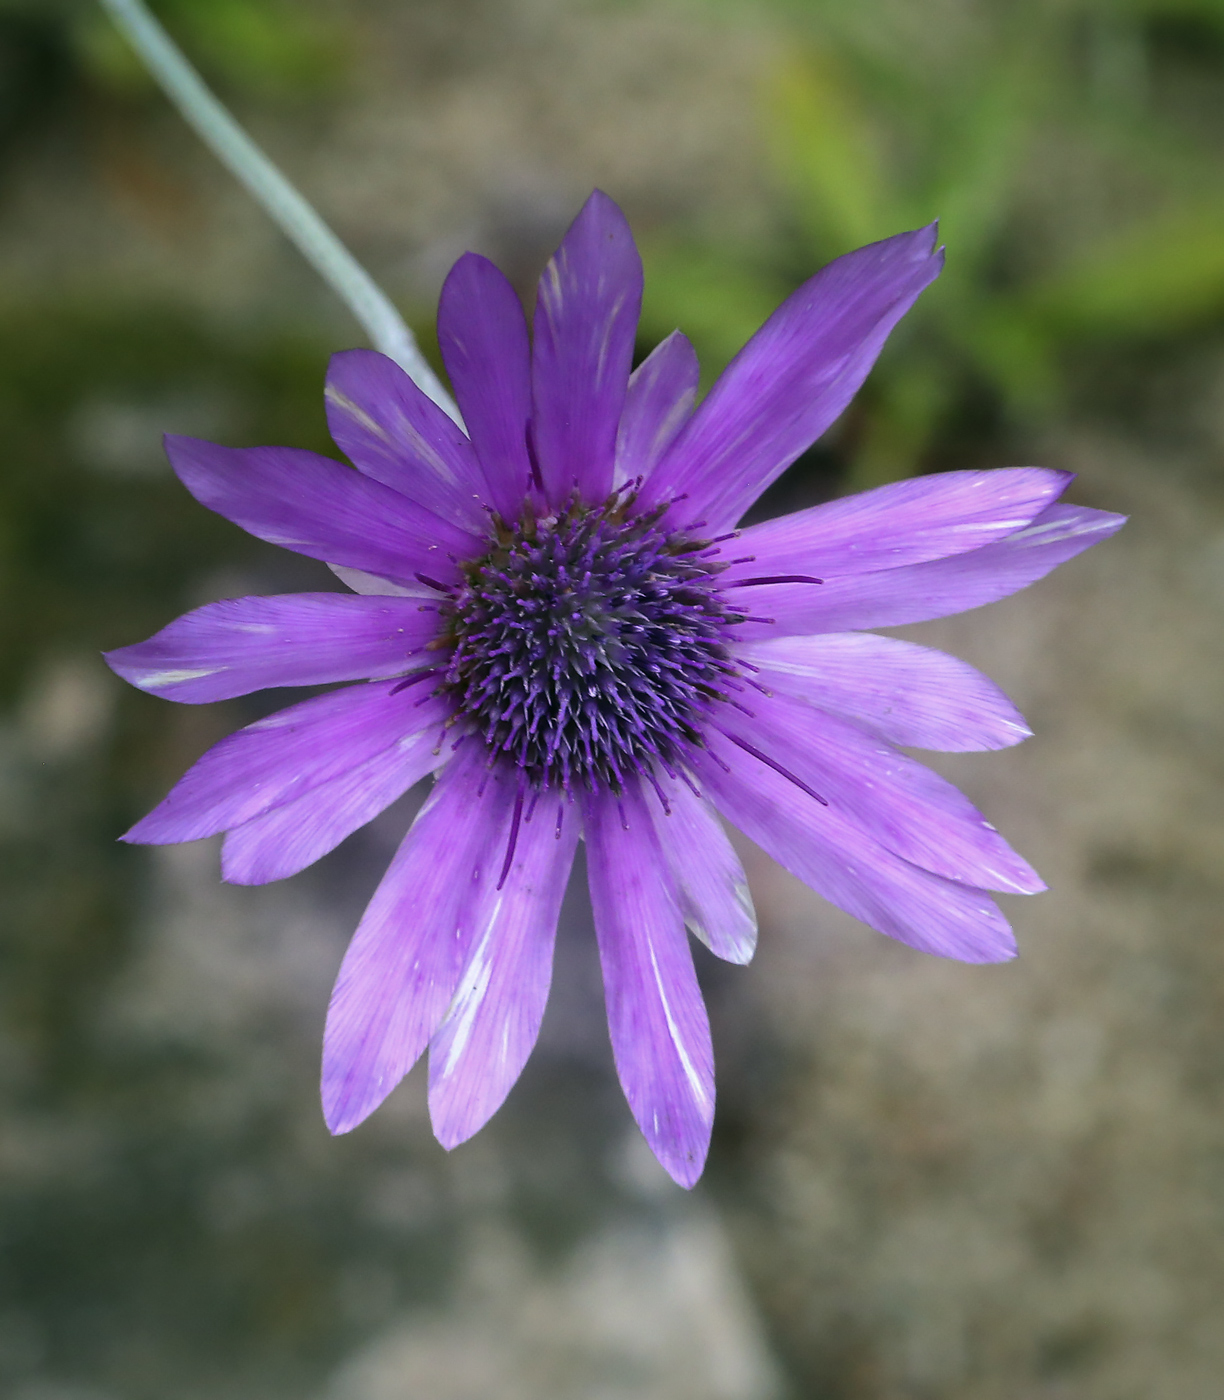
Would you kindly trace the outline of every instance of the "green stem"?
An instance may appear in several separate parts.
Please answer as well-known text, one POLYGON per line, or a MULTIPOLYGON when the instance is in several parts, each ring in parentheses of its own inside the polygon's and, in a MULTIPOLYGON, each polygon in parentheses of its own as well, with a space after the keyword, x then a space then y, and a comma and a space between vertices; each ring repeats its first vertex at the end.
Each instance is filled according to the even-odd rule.
POLYGON ((420 351, 414 337, 393 304, 298 191, 256 145, 212 93, 141 0, 99 0, 138 53, 144 64, 201 139, 251 194, 347 306, 377 349, 397 362, 417 385, 456 421, 460 421, 459 411, 420 351))

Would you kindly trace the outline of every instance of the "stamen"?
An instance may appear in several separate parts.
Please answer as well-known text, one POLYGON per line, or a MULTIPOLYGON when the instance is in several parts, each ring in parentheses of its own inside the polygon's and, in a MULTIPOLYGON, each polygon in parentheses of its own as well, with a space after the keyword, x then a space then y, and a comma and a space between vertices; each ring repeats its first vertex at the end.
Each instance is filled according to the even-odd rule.
POLYGON ((426 586, 432 588, 441 593, 449 595, 452 591, 450 587, 439 582, 419 571, 413 575, 419 581, 426 586))
POLYGON ((829 806, 828 801, 786 768, 757 749, 746 741, 722 729, 721 732, 733 743, 784 777, 825 807, 829 806))
POLYGON ((703 795, 689 774, 683 769, 679 769, 679 777, 696 797, 701 798, 703 795))
POLYGON ((501 890, 509 873, 515 852, 524 802, 524 789, 521 783, 517 792, 512 818, 510 833, 505 857, 496 889, 501 890))
POLYGON ((443 674, 441 668, 428 668, 406 674, 389 692, 390 697, 395 695, 427 678, 443 674))
POLYGON ((647 767, 645 775, 653 788, 666 815, 671 816, 671 809, 666 796, 661 787, 652 769, 647 767))
POLYGON ((544 494, 544 486, 536 452, 534 440, 533 425, 529 419, 525 431, 525 444, 530 466, 532 484, 542 497, 544 494))
POLYGON ((794 575, 784 575, 782 576, 763 576, 737 580, 726 585, 729 588, 734 588, 778 584, 803 583, 814 584, 822 584, 824 580, 812 576, 794 575))

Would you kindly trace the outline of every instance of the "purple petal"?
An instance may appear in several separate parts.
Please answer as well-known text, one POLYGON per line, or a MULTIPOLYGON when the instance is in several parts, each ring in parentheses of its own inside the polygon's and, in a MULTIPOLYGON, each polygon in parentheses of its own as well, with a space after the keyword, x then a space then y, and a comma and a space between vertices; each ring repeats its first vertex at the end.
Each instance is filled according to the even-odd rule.
POLYGON ((967 663, 945 653, 892 638, 856 633, 834 633, 788 638, 738 645, 734 655, 760 669, 756 679, 769 690, 799 699, 841 717, 891 743, 954 752, 1007 748, 1032 734, 1007 696, 988 678, 967 663))
POLYGON ((679 1184, 690 1188, 700 1175, 708 1149, 714 1109, 713 1056, 707 1017, 696 978, 677 897, 641 792, 630 788, 621 800, 605 796, 590 801, 585 824, 589 884, 604 980, 611 1040, 620 1081, 634 1116, 656 1157, 679 1184))
POLYGON ((652 802, 649 806, 664 857, 678 892, 682 914, 688 929, 717 956, 734 963, 747 964, 754 954, 757 938, 757 924, 748 884, 742 865, 712 807, 680 780, 660 779, 669 811, 652 802))
POLYGON ((746 622, 736 632, 742 640, 766 639, 790 634, 829 632, 898 625, 946 616, 996 601, 1035 582, 1067 560, 1116 533, 1127 517, 1091 509, 1057 504, 1042 512, 1030 525, 1008 537, 967 554, 869 574, 826 579, 822 585, 781 585, 735 590, 735 607, 770 618, 772 622, 746 622))
POLYGON ((446 1013, 468 955, 472 917, 491 867, 495 877, 503 852, 494 839, 505 822, 504 788, 490 782, 483 745, 463 744, 442 773, 374 895, 346 952, 330 1002, 324 1040, 322 1095, 325 1119, 332 1133, 348 1132, 384 1100, 417 1060, 446 1013))
POLYGON ((473 446, 458 425, 417 387, 405 371, 390 358, 373 350, 361 348, 333 354, 328 369, 325 393, 327 419, 332 438, 361 472, 465 531, 483 534, 487 519, 483 506, 487 486, 473 446))
POLYGON ((197 500, 259 538, 309 556, 394 579, 412 579, 418 570, 447 583, 459 580, 459 569, 450 556, 472 559, 484 551, 482 540, 412 503, 392 489, 334 461, 304 450, 272 447, 234 450, 197 439, 167 436, 166 451, 177 474, 197 500))
POLYGON ((245 885, 262 884, 291 876, 318 860, 397 800, 408 788, 447 761, 449 753, 439 747, 439 729, 435 728, 409 735, 376 756, 229 831, 222 846, 222 875, 227 882, 245 885))
POLYGON ((535 313, 532 370, 534 445, 546 495, 552 504, 561 505, 575 488, 589 504, 601 503, 611 489, 618 425, 624 405, 641 302, 643 269, 630 230, 621 211, 606 194, 593 192, 541 276, 535 313))
MULTIPOLYGON (((540 800, 531 819, 519 824, 513 862, 499 891, 497 869, 483 882, 480 902, 473 915, 473 950, 447 1014, 429 1044, 429 1103, 435 1135, 448 1150, 472 1136, 499 1108, 524 1067, 537 1038, 549 990, 557 919, 581 828, 577 812, 566 813, 559 839, 556 830, 556 800, 540 800)), ((503 826, 492 845, 499 852, 505 849, 509 830, 503 826)))
POLYGON ((650 474, 691 414, 699 381, 699 366, 696 353, 688 339, 676 330, 657 346, 631 375, 617 436, 614 484, 618 485, 650 474))
POLYGON ((754 696, 752 720, 727 706, 717 719, 718 728, 742 747, 746 744, 777 763, 850 820, 860 823, 872 837, 897 855, 932 872, 969 885, 1021 894, 1037 893, 1046 887, 1037 874, 1005 841, 958 789, 922 764, 831 715, 784 696, 754 696))
POLYGON ((921 951, 970 962, 1001 962, 1015 956, 1015 943, 1006 921, 986 892, 942 878, 899 858, 872 839, 863 829, 835 809, 822 807, 776 772, 736 748, 720 734, 709 736, 709 752, 694 754, 693 767, 707 794, 726 818, 788 870, 834 904, 878 930, 921 951))
POLYGON ((429 733, 439 743, 452 706, 440 697, 422 697, 414 687, 394 693, 398 682, 388 681, 350 687, 286 708, 227 737, 206 752, 153 811, 122 838, 135 843, 164 844, 197 839, 239 826, 275 806, 293 801, 393 748, 412 734, 429 733))
POLYGON ((517 520, 531 483, 526 437, 531 410, 530 350, 525 317, 517 293, 499 270, 485 258, 468 252, 454 265, 443 286, 438 310, 438 337, 443 359, 488 485, 488 499, 505 521, 517 520))
POLYGON ((207 605, 177 619, 147 641, 105 653, 106 662, 119 675, 140 689, 180 702, 201 703, 235 697, 269 687, 312 685, 401 674, 412 665, 411 656, 438 635, 439 621, 437 611, 422 611, 418 601, 398 598, 363 598, 337 594, 299 594, 233 599, 207 605))
POLYGON ((1038 468, 947 472, 897 482, 748 527, 724 548, 724 554, 754 557, 752 562, 730 566, 720 580, 725 587, 744 577, 804 573, 825 579, 895 568, 975 550, 1021 529, 1065 491, 1074 474, 1038 468))
POLYGON ((942 253, 934 251, 935 225, 859 249, 829 264, 788 298, 736 356, 667 453, 642 494, 643 510, 685 494, 675 524, 701 520, 713 535, 731 527, 772 481, 835 421, 865 378, 893 327, 942 268, 942 253))

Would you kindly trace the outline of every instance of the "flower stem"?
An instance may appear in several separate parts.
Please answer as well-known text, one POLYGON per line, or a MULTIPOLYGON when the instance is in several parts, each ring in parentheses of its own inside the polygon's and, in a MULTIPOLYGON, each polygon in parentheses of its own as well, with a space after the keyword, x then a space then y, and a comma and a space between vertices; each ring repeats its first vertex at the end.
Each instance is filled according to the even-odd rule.
POLYGON ((377 349, 396 361, 434 402, 459 422, 458 410, 420 351, 412 333, 392 303, 311 206, 245 132, 205 84, 141 0, 99 0, 135 49, 147 68, 201 139, 251 194, 347 306, 377 349))

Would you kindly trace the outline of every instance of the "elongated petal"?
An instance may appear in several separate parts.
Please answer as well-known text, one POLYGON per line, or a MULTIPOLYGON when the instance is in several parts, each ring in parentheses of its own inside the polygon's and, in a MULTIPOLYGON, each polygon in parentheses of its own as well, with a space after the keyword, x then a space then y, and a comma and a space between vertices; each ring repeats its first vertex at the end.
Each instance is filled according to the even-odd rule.
POLYGON ((892 638, 856 633, 830 633, 743 644, 735 648, 736 657, 758 667, 757 681, 772 691, 799 699, 845 719, 891 743, 952 752, 1001 749, 1031 736, 1021 714, 995 683, 967 663, 945 653, 892 638))
POLYGON ((412 579, 418 570, 447 583, 459 580, 459 569, 450 557, 471 558, 482 552, 481 540, 407 500, 396 491, 338 463, 308 451, 285 448, 231 449, 197 439, 167 436, 166 451, 177 474, 197 500, 259 538, 309 556, 394 579, 412 579))
POLYGON ((487 259, 468 252, 454 265, 443 286, 438 311, 438 339, 444 362, 487 482, 489 501, 505 520, 517 520, 530 485, 530 466, 526 438, 531 409, 530 351, 526 321, 518 295, 502 273, 487 259))
POLYGON ((1036 893, 1046 887, 1034 870, 1012 849, 958 789, 920 763, 837 718, 784 696, 752 698, 753 720, 726 706, 716 722, 723 733, 774 760, 898 856, 935 873, 974 886, 1023 894, 1036 893))
POLYGON ((691 414, 696 395, 700 372, 696 353, 688 339, 679 331, 674 331, 651 352, 630 377, 626 399, 617 434, 615 481, 617 485, 650 474, 691 414))
POLYGON ((620 1082, 634 1116, 655 1155, 678 1183, 690 1188, 700 1175, 708 1149, 714 1109, 713 1057, 707 1016, 696 978, 677 897, 644 800, 637 790, 628 790, 620 802, 610 797, 595 798, 589 805, 585 823, 589 883, 604 980, 611 1039, 620 1082))
POLYGON ((736 633, 745 641, 803 633, 815 633, 899 625, 942 617, 999 600, 1037 581, 1062 563, 1117 532, 1126 517, 1087 508, 1057 504, 1044 511, 1030 525, 1008 537, 967 554, 870 574, 826 579, 822 585, 792 584, 737 589, 734 594, 736 607, 773 621, 742 623, 736 633))
POLYGON ((670 810, 666 814, 660 804, 648 802, 663 855, 678 893, 683 916, 688 929, 717 956, 739 965, 751 961, 757 942, 757 923, 748 884, 742 865, 711 806, 680 780, 659 779, 670 810))
POLYGON ((403 369, 388 357, 370 349, 359 348, 333 354, 329 365, 325 393, 327 420, 333 440, 361 472, 463 530, 483 535, 487 519, 483 506, 486 498, 485 480, 472 444, 455 422, 418 388, 403 369))
POLYGON ((227 737, 207 751, 180 780, 161 803, 122 838, 135 843, 164 844, 197 839, 239 826, 273 807, 294 800, 392 748, 411 733, 441 734, 452 707, 440 697, 426 697, 424 703, 413 687, 395 694, 396 682, 388 681, 350 687, 286 708, 227 737))
POLYGON ((298 594, 234 599, 206 605, 179 618, 145 642, 106 653, 106 661, 117 674, 141 689, 180 702, 201 703, 235 697, 269 687, 310 685, 402 674, 411 664, 410 657, 438 634, 438 613, 424 612, 415 600, 392 598, 362 598, 339 594, 298 594))
POLYGON ((728 557, 754 556, 750 563, 732 565, 721 578, 725 587, 745 577, 802 573, 826 579, 895 568, 972 551, 1024 528, 1060 495, 1074 476, 1038 467, 940 473, 894 483, 751 526, 723 548, 728 557))
POLYGON ((833 807, 822 807, 784 778, 714 734, 708 752, 694 755, 693 767, 705 791, 726 818, 788 870, 834 904, 878 930, 918 950, 967 962, 999 962, 1015 956, 1014 937, 997 907, 984 891, 936 876, 894 855, 833 807))
POLYGON ((935 230, 934 225, 862 248, 830 263, 788 298, 732 361, 654 472, 643 496, 643 509, 685 495, 674 523, 702 520, 713 535, 731 527, 772 481, 834 422, 862 383, 893 327, 942 268, 942 254, 934 250, 935 230))
POLYGON ((222 874, 227 882, 246 885, 263 884, 293 875, 327 854, 349 835, 381 813, 416 782, 446 762, 448 754, 440 745, 437 728, 408 735, 372 758, 229 831, 222 846, 222 874))
MULTIPOLYGON (((557 919, 576 848, 580 824, 577 811, 566 813, 559 839, 555 828, 556 800, 540 800, 530 821, 523 820, 518 827, 514 856, 501 889, 497 889, 499 871, 491 867, 473 917, 472 951, 453 1000, 429 1048, 429 1104, 435 1134, 444 1147, 451 1148, 476 1133, 501 1105, 518 1078, 536 1042, 550 986, 557 919)), ((496 837, 495 849, 505 849, 509 832, 503 828, 496 837)))
POLYGON ((474 743, 461 746, 442 773, 374 895, 348 948, 331 998, 324 1038, 322 1095, 325 1119, 332 1133, 344 1133, 356 1126, 386 1098, 421 1055, 452 1001, 469 952, 473 917, 489 867, 502 860, 496 837, 505 822, 504 790, 489 783, 483 747, 474 743))
POLYGON ((559 506, 576 487, 588 503, 600 503, 611 490, 618 424, 624 406, 642 294, 642 267, 630 230, 621 211, 608 196, 597 190, 587 201, 541 276, 535 313, 532 361, 533 439, 546 494, 552 503, 559 506))

